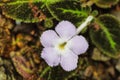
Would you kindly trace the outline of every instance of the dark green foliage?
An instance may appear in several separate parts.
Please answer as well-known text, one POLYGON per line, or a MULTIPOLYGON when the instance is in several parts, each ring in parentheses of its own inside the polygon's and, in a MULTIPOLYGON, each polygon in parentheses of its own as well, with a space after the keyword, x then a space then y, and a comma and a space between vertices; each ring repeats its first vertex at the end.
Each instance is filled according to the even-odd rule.
POLYGON ((120 56, 117 55, 120 55, 120 36, 119 38, 120 34, 120 30, 119 32, 120 28, 120 23, 114 16, 106 14, 99 16, 98 20, 97 18, 96 20, 96 24, 91 28, 90 29, 90 36, 92 40, 93 44, 97 45, 95 46, 97 47, 105 54, 109 56, 110 56, 115 58, 120 56), (98 29, 94 29, 97 25, 98 29))
POLYGON ((62 20, 68 20, 77 25, 80 25, 81 22, 84 21, 85 18, 90 14, 91 10, 91 8, 90 7, 86 7, 84 8, 80 6, 81 4, 73 0, 68 0, 70 1, 67 0, 66 1, 62 1, 52 5, 46 5, 52 16, 59 21, 62 20))
POLYGON ((119 0, 94 0, 96 5, 99 7, 104 8, 109 8, 118 3, 119 0))
POLYGON ((66 0, 68 1, 62 0, 53 0, 55 1, 49 0, 33 0, 35 1, 24 0, 22 1, 19 0, 15 1, 10 1, 12 2, 7 1, 3 3, 4 2, 0 2, 0 7, 1 5, 4 15, 5 15, 15 20, 17 20, 25 22, 39 22, 43 20, 45 20, 46 17, 52 17, 59 21, 62 20, 68 20, 76 24, 76 25, 80 25, 82 21, 84 21, 85 18, 90 14, 91 10, 91 8, 89 7, 84 7, 84 8, 79 5, 82 5, 78 2, 73 0, 66 0), (38 13, 39 11, 39 15, 38 13))
POLYGON ((24 2, 26 3, 21 3, 15 2, 17 3, 13 2, 13 4, 11 1, 11 3, 3 5, 2 7, 3 13, 4 14, 9 17, 15 19, 13 20, 17 20, 25 22, 36 22, 41 21, 41 19, 38 19, 40 18, 36 16, 35 18, 35 14, 38 12, 34 13, 32 9, 34 6, 38 8, 39 10, 41 4, 37 2, 32 3, 32 4, 28 2, 29 3, 24 2))

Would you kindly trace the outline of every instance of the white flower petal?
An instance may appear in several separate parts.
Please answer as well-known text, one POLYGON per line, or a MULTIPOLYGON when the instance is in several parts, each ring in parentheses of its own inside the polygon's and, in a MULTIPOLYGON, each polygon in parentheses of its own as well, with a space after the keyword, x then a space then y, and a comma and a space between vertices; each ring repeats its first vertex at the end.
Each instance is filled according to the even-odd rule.
POLYGON ((60 55, 59 57, 58 52, 55 52, 57 51, 53 48, 49 48, 51 47, 47 48, 44 48, 41 54, 41 57, 46 61, 49 66, 54 67, 52 66, 57 66, 59 64, 60 60, 60 55))
POLYGON ((72 52, 73 51, 68 50, 67 53, 66 53, 62 55, 61 56, 60 64, 62 68, 66 71, 70 71, 74 70, 77 66, 78 58, 79 57, 72 52))
POLYGON ((82 36, 77 36, 73 37, 69 42, 68 40, 67 47, 70 47, 68 48, 74 52, 74 53, 78 55, 86 52, 88 48, 89 45, 88 44, 87 40, 82 36))
POLYGON ((74 35, 75 35, 77 30, 76 29, 76 28, 71 22, 67 21, 61 21, 56 27, 55 29, 57 33, 58 33, 60 37, 68 40, 69 39, 74 35))
POLYGON ((59 37, 56 33, 55 31, 51 30, 46 30, 48 31, 43 32, 40 38, 41 44, 45 47, 50 47, 54 46, 59 38, 59 37))

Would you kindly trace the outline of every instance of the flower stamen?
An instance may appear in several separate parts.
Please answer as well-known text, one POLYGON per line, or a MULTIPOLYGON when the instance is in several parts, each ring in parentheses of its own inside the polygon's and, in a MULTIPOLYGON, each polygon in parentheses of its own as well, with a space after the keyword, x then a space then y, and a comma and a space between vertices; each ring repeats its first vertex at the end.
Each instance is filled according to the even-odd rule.
POLYGON ((67 43, 68 42, 64 42, 64 43, 59 44, 59 48, 60 50, 64 50, 67 43))

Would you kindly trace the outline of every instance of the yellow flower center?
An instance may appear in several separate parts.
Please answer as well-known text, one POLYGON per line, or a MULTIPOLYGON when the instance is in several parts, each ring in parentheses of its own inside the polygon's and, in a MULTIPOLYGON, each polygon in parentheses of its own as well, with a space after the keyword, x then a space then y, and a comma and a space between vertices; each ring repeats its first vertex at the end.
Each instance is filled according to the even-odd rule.
POLYGON ((59 43, 59 48, 60 50, 64 50, 67 43, 68 42, 64 42, 60 44, 59 43))

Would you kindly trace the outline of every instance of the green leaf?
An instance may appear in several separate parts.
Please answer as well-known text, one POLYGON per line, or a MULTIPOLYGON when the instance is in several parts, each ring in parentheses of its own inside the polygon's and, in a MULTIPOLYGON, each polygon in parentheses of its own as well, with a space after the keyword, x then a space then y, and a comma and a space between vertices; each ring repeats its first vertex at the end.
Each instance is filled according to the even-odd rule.
POLYGON ((3 4, 11 5, 18 4, 19 2, 19 4, 32 2, 40 2, 44 3, 53 4, 57 2, 61 1, 63 0, 1 0, 0 3, 0 5, 5 5, 3 4))
POLYGON ((40 0, 1 0, 0 3, 0 5, 6 5, 4 4, 11 5, 24 3, 35 2, 40 2, 40 0))
POLYGON ((29 0, 14 0, 9 2, 3 3, 1 1, 0 5, 2 5, 1 8, 2 6, 2 10, 3 14, 10 18, 12 18, 12 19, 21 21, 26 22, 36 22, 41 21, 45 19, 45 15, 44 14, 40 8, 43 4, 43 3, 38 0, 31 1, 29 0))
POLYGON ((68 20, 75 24, 75 25, 79 25, 83 22, 81 21, 84 21, 85 18, 90 14, 91 10, 91 9, 92 8, 88 7, 83 8, 81 7, 79 2, 75 0, 65 0, 67 1, 63 0, 65 1, 57 2, 54 4, 50 5, 46 4, 46 6, 49 11, 54 18, 59 21, 64 20, 68 20))
POLYGON ((94 0, 95 3, 98 7, 103 8, 109 8, 118 3, 119 0, 94 0))
POLYGON ((25 22, 38 22, 43 20, 46 19, 46 15, 48 19, 49 18, 51 17, 51 16, 57 20, 59 21, 62 20, 68 20, 78 25, 80 25, 85 18, 90 14, 91 10, 91 8, 89 7, 82 8, 80 5, 80 3, 76 0, 66 0, 68 1, 64 0, 14 0, 8 1, 10 0, 6 1, 8 0, 4 1, 0 1, 0 5, 2 8, 2 10, 3 14, 15 20, 17 20, 25 22))
MULTIPOLYGON (((14 19, 15 20, 26 22, 30 23, 31 22, 39 22, 45 19, 46 17, 46 16, 43 11, 44 11, 45 5, 46 4, 51 5, 57 2, 62 1, 60 0, 5 0, 5 1, 3 0, 1 2, 0 0, 0 5, 2 9, 3 14, 10 18, 14 19)), ((45 11, 48 12, 48 11, 49 10, 45 11)))
POLYGON ((117 55, 120 55, 120 30, 119 32, 120 28, 120 23, 115 16, 107 14, 105 14, 100 16, 99 16, 97 20, 96 18, 96 22, 95 24, 90 30, 90 36, 94 45, 103 53, 108 56, 115 58, 120 57, 117 55))
POLYGON ((65 1, 63 0, 41 0, 43 3, 52 4, 62 1, 65 1))

